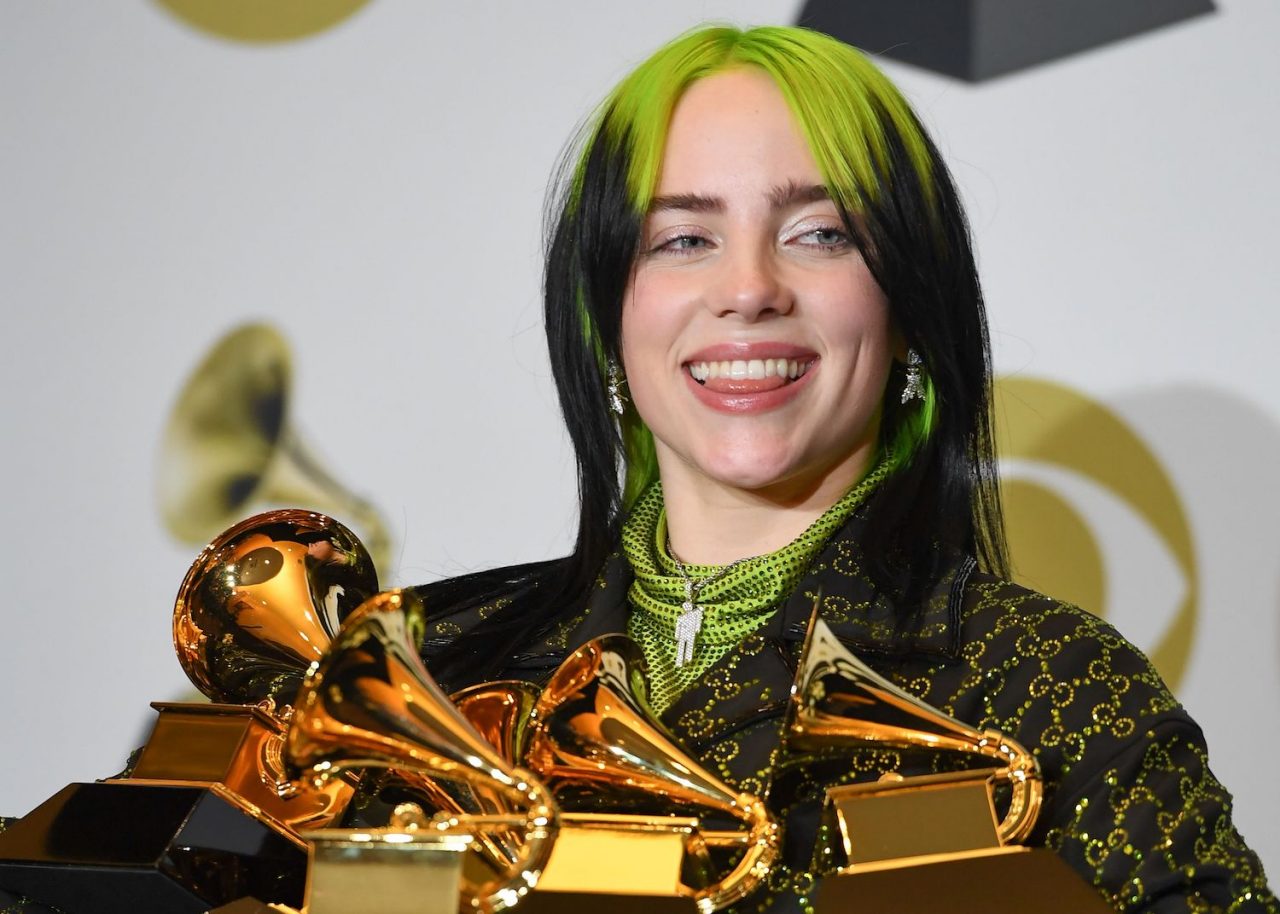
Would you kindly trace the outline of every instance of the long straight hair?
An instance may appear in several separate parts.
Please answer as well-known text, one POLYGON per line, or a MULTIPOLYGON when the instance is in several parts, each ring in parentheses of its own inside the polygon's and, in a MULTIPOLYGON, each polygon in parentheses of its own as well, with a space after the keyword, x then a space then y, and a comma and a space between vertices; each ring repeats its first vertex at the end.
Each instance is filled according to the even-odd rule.
POLYGON ((990 358, 983 302, 966 220, 949 173, 915 114, 892 83, 861 53, 824 34, 797 27, 728 28, 699 27, 667 44, 638 66, 609 94, 562 165, 559 189, 548 208, 544 287, 546 332, 555 382, 577 463, 580 514, 574 551, 563 559, 469 576, 443 585, 434 603, 466 608, 501 594, 510 601, 454 646, 442 669, 481 675, 498 669, 524 643, 566 610, 580 606, 609 554, 617 548, 621 520, 634 500, 658 477, 652 433, 630 405, 616 423, 607 398, 607 364, 619 361, 621 310, 647 211, 655 192, 672 112, 685 90, 697 80, 734 68, 756 67, 772 78, 793 113, 846 227, 888 300, 893 325, 922 359, 924 397, 904 405, 896 395, 904 381, 905 366, 894 365, 883 401, 880 446, 897 469, 868 503, 863 550, 875 582, 901 602, 905 625, 913 604, 957 553, 975 553, 988 571, 1004 572, 1005 558, 990 417, 990 358))

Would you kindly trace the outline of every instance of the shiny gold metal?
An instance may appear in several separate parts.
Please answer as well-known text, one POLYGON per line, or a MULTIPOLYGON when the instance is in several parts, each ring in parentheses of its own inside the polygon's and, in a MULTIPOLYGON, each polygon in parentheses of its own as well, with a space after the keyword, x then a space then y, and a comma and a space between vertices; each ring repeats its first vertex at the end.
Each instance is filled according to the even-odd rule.
POLYGON ((291 769, 319 784, 344 771, 365 768, 391 768, 404 782, 418 782, 439 796, 449 795, 433 783, 441 781, 469 786, 501 797, 503 810, 492 814, 439 814, 430 826, 438 831, 483 835, 517 829, 523 840, 514 848, 514 859, 500 877, 480 885, 462 884, 463 906, 482 913, 509 909, 533 888, 547 862, 558 826, 558 809, 549 792, 534 775, 505 761, 458 711, 425 669, 417 652, 427 625, 422 600, 408 591, 389 591, 370 598, 348 619, 326 655, 312 671, 299 694, 288 736, 286 756, 291 769))
POLYGON ((852 784, 828 789, 827 798, 836 812, 846 854, 844 871, 863 869, 907 858, 967 855, 1015 849, 1019 846, 1001 844, 993 801, 993 780, 990 768, 976 769, 852 784))
POLYGON ((534 898, 550 892, 604 894, 678 898, 693 912, 697 908, 680 881, 687 841, 696 833, 697 818, 655 817, 647 820, 641 816, 597 814, 564 814, 562 826, 546 870, 534 898))
MULTIPOLYGON (((1021 745, 996 730, 977 730, 918 699, 878 674, 845 647, 818 616, 815 606, 792 691, 784 736, 790 748, 816 750, 836 746, 942 750, 976 756, 994 765, 986 777, 1010 785, 1011 801, 997 832, 1000 845, 1024 841, 1033 829, 1042 803, 1043 786, 1036 758, 1021 745)), ((938 788, 937 778, 908 778, 882 787, 886 789, 938 788)))
MULTIPOLYGON (((745 897, 765 878, 778 853, 779 829, 761 799, 735 790, 704 769, 662 729, 648 705, 645 666, 639 647, 626 636, 610 635, 593 640, 576 651, 556 670, 535 707, 526 758, 528 766, 546 781, 576 826, 591 821, 573 814, 597 814, 601 808, 640 814, 650 830, 662 827, 661 815, 726 816, 747 826, 743 854, 731 871, 713 884, 702 887, 681 886, 679 891, 694 898, 703 914, 725 907, 745 897)), ((621 827, 625 817, 615 817, 600 826, 621 827)), ((682 819, 666 827, 689 828, 682 819)))
POLYGON ((530 732, 529 725, 540 693, 536 686, 522 681, 507 680, 479 684, 453 693, 450 698, 460 712, 485 739, 510 763, 518 765, 525 756, 530 732))
POLYGON ((357 538, 340 523, 314 512, 292 509, 268 512, 240 522, 216 538, 196 557, 179 590, 173 617, 174 642, 179 661, 190 680, 214 703, 157 703, 158 721, 129 779, 154 783, 220 784, 297 839, 296 829, 328 825, 342 813, 353 792, 353 779, 336 779, 319 787, 292 782, 286 775, 283 757, 284 737, 293 699, 310 665, 321 657, 346 616, 368 595, 378 590, 371 559, 357 538))
POLYGON ((286 775, 282 755, 286 725, 281 717, 265 706, 192 703, 152 703, 160 716, 127 781, 160 784, 218 784, 228 789, 240 805, 262 821, 268 819, 295 838, 299 829, 324 827, 341 816, 353 794, 353 783, 338 778, 318 787, 291 782, 286 775))
POLYGON ((173 616, 173 639, 179 662, 195 686, 213 702, 253 704, 269 699, 279 704, 291 703, 309 667, 321 658, 344 620, 361 602, 379 591, 375 569, 365 547, 346 526, 326 516, 299 508, 265 512, 237 523, 209 543, 192 564, 179 589, 173 616))
POLYGON ((400 804, 387 827, 372 829, 322 829, 303 833, 310 845, 305 907, 306 914, 350 914, 367 911, 382 914, 457 914, 463 854, 471 844, 469 836, 435 829, 415 804, 400 804))
MULTIPOLYGON (((520 681, 499 681, 476 685, 452 694, 450 698, 459 711, 509 765, 521 765, 526 750, 531 716, 539 693, 534 685, 520 681)), ((494 829, 478 835, 478 853, 467 857, 464 879, 470 882, 478 881, 477 869, 486 868, 495 873, 504 872, 519 858, 518 846, 524 838, 523 831, 494 829)), ((515 814, 519 811, 511 807, 503 792, 489 784, 454 785, 450 792, 453 804, 437 804, 438 809, 467 815, 484 814, 515 814)), ((437 797, 421 785, 413 785, 431 800, 437 797)))
MULTIPOLYGON (((695 904, 681 892, 681 868, 689 853, 696 854, 703 873, 710 865, 697 818, 678 818, 668 815, 647 816, 623 814, 562 812, 555 845, 532 901, 544 901, 573 910, 573 900, 601 893, 648 897, 655 905, 663 898, 681 898, 693 911, 695 904)), ((516 764, 525 757, 531 732, 532 717, 540 694, 536 687, 520 680, 482 683, 451 695, 459 710, 508 762, 516 764)), ((514 859, 513 847, 523 838, 520 834, 495 832, 486 836, 492 845, 466 861, 473 868, 482 864, 492 867, 504 858, 514 859)), ((464 808, 483 808, 492 812, 505 811, 501 796, 477 787, 464 808)), ((744 832, 732 832, 734 846, 745 843, 744 832)))
POLYGON ((173 409, 166 428, 158 464, 159 503, 167 528, 180 540, 194 544, 205 542, 258 504, 299 505, 349 518, 362 534, 379 566, 385 568, 391 549, 386 524, 373 506, 338 483, 309 452, 288 422, 291 368, 288 344, 274 328, 264 324, 244 324, 220 338, 189 377, 173 409))

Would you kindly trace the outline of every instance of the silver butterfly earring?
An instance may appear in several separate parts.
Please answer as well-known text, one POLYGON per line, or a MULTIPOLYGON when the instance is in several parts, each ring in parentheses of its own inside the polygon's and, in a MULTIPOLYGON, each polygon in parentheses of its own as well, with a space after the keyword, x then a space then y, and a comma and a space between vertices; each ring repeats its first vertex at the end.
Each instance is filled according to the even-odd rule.
POLYGON ((610 409, 620 417, 624 412, 624 401, 621 386, 626 383, 616 362, 610 361, 607 370, 607 391, 610 409))
POLYGON ((908 350, 907 357, 906 380, 901 396, 901 403, 905 404, 916 399, 923 400, 925 396, 922 373, 922 360, 918 352, 912 348, 908 350))

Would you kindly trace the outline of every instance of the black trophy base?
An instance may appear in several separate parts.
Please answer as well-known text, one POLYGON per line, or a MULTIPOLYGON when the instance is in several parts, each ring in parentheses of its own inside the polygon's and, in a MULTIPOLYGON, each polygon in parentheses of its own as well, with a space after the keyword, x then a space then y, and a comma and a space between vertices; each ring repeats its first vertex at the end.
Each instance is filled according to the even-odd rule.
POLYGON ((61 909, 66 914, 136 914, 140 912, 198 914, 248 895, 298 907, 303 899, 307 859, 305 848, 271 825, 256 818, 216 787, 115 782, 70 784, 0 835, 0 889, 61 909))

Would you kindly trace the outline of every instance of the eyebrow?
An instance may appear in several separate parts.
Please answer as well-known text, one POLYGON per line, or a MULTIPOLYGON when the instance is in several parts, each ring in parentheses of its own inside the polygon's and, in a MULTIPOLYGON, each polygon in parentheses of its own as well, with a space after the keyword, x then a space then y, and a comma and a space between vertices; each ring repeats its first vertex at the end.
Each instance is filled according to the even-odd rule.
POLYGON ((807 204, 824 200, 830 200, 832 197, 827 187, 821 184, 807 185, 801 185, 794 181, 790 181, 784 186, 774 188, 769 195, 770 203, 776 208, 785 208, 790 206, 807 204))
MULTIPOLYGON (((655 196, 647 211, 651 214, 664 211, 677 210, 701 213, 723 213, 726 207, 723 198, 693 193, 655 196)), ((772 188, 767 196, 772 208, 779 209, 831 199, 830 191, 822 184, 804 185, 791 181, 786 184, 772 188)))

